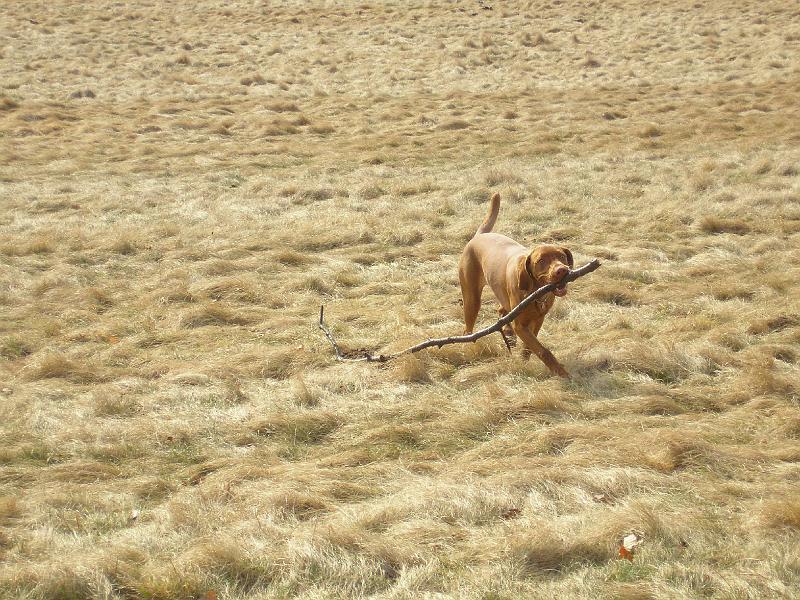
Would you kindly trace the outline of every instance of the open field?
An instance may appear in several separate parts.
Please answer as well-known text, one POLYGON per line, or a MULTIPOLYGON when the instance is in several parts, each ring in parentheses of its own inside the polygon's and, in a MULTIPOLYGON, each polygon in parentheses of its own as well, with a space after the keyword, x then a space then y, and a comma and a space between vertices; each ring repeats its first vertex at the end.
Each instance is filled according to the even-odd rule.
MULTIPOLYGON (((3 0, 0 23, 0 598, 586 598, 793 598, 800 587, 800 10, 793 2, 601 2, 540 1, 372 2, 3 0), (548 317, 540 337, 574 376, 568 382, 550 375, 540 361, 507 356, 499 335, 384 365, 338 364, 315 322, 321 302, 341 344, 384 351, 463 330, 456 266, 461 249, 482 219, 493 191, 503 194, 496 230, 531 245, 550 240, 571 247, 578 265, 598 256, 604 267, 573 284, 548 317), (616 557, 621 538, 634 531, 645 537, 631 562, 616 557)), ((488 289, 478 325, 497 318, 488 289)))

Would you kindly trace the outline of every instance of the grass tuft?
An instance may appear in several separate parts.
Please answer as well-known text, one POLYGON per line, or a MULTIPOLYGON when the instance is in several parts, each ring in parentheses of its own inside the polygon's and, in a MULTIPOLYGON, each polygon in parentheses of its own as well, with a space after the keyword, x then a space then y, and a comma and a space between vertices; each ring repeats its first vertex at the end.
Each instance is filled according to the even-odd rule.
POLYGON ((209 303, 184 315, 182 321, 183 327, 192 328, 208 326, 235 326, 248 324, 251 320, 239 312, 216 303, 209 303))
POLYGON ((432 380, 425 362, 419 358, 413 355, 408 355, 395 360, 393 366, 393 376, 397 381, 405 383, 430 383, 432 380))
POLYGON ((640 130, 638 134, 642 138, 656 138, 662 136, 664 133, 661 127, 655 124, 649 124, 640 130))
POLYGON ((102 417, 130 417, 139 412, 140 407, 138 402, 133 398, 115 390, 102 390, 94 394, 94 415, 102 417))
POLYGON ((789 314, 780 314, 773 317, 759 319, 750 324, 747 330, 750 335, 762 335, 786 329, 800 324, 800 317, 789 314))
POLYGON ((279 438, 292 444, 311 444, 320 443, 341 425, 342 420, 336 413, 313 411, 290 414, 276 413, 256 418, 248 424, 249 429, 258 435, 269 438, 279 438))
POLYGON ((571 568, 577 568, 587 565, 604 563, 614 556, 608 540, 605 544, 599 541, 583 539, 579 534, 573 538, 559 536, 544 526, 533 532, 516 534, 509 544, 509 553, 511 560, 518 564, 522 571, 529 576, 543 576, 563 572, 571 568))
POLYGON ((701 219, 699 226, 702 231, 706 233, 715 234, 731 233, 737 235, 744 235, 750 232, 751 229, 748 223, 737 219, 724 218, 710 215, 707 215, 701 219))
POLYGON ((10 111, 19 108, 19 103, 11 98, 3 95, 0 99, 0 111, 10 111))
POLYGON ((271 111, 280 113, 285 112, 300 112, 300 109, 296 103, 288 101, 273 101, 266 104, 266 108, 271 111))
POLYGON ((75 383, 90 384, 104 381, 108 379, 108 374, 102 370, 90 367, 78 361, 72 360, 61 354, 53 353, 44 356, 26 372, 26 378, 30 380, 56 379, 64 379, 75 383))
MULTIPOLYGON (((799 588, 797 479, 800 461, 800 276, 800 101, 797 9, 786 3, 659 2, 655 10, 636 2, 256 2, 243 0, 158 3, 4 2, 1 9, 0 137, 0 596, 27 600, 93 598, 231 600, 266 598, 788 598, 799 588), (503 198, 494 233, 484 240, 517 255, 545 243, 570 247, 578 265, 600 257, 602 269, 573 283, 545 319, 537 336, 572 376, 562 380, 517 344, 509 354, 498 333, 474 343, 435 348, 385 364, 337 361, 317 324, 321 301, 341 347, 354 355, 464 331, 458 263, 498 190, 503 198), (619 560, 620 541, 633 531, 644 537, 632 560, 619 560)), ((498 280, 490 270, 476 329, 496 321, 498 280)), ((503 276, 517 280, 514 260, 503 276)))
POLYGON ((792 530, 800 530, 800 500, 796 497, 770 499, 765 502, 761 510, 761 518, 764 526, 773 529, 777 529, 786 528, 792 530))
POLYGON ((0 343, 0 356, 9 359, 16 359, 25 357, 33 353, 33 350, 29 342, 27 342, 15 336, 11 336, 3 339, 0 343))
POLYGON ((468 129, 470 126, 469 122, 461 119, 454 119, 443 122, 437 128, 443 131, 454 131, 459 130, 468 129))

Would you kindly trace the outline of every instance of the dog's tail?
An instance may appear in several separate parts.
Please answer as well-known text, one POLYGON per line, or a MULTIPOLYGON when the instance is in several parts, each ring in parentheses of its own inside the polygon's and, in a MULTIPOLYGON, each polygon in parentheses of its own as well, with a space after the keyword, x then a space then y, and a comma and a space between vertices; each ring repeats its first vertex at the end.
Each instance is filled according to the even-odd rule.
POLYGON ((500 203, 500 193, 496 193, 492 196, 489 211, 485 219, 476 232, 476 235, 483 233, 491 232, 498 216, 500 203))

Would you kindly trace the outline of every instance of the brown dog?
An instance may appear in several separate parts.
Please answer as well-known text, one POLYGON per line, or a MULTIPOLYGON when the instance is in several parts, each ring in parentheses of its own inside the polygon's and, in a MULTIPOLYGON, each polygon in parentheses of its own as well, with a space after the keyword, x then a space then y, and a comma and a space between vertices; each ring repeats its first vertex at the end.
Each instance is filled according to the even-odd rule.
MULTIPOLYGON (((481 296, 484 286, 489 285, 500 304, 499 312, 502 317, 532 292, 544 285, 560 281, 574 265, 572 254, 569 249, 552 245, 543 245, 531 251, 508 237, 491 232, 499 213, 500 195, 496 193, 492 198, 488 215, 462 253, 459 266, 459 277, 463 298, 465 329, 467 334, 472 333, 481 304, 481 296)), ((520 316, 512 322, 513 331, 526 344, 522 354, 527 358, 532 351, 553 373, 563 377, 569 376, 564 368, 547 348, 540 343, 537 336, 546 315, 555 301, 555 296, 564 296, 567 292, 565 285, 527 306, 520 316)))

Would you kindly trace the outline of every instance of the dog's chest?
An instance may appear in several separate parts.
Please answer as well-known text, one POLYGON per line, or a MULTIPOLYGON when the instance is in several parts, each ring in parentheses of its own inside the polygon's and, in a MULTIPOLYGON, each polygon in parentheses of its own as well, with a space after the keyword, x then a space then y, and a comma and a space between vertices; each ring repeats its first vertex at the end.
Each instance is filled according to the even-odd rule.
MULTIPOLYGON (((553 294, 547 294, 543 297, 535 300, 525 309, 524 314, 529 315, 532 317, 546 315, 553 306, 555 299, 553 294)), ((521 302, 526 296, 522 296, 521 302)))

